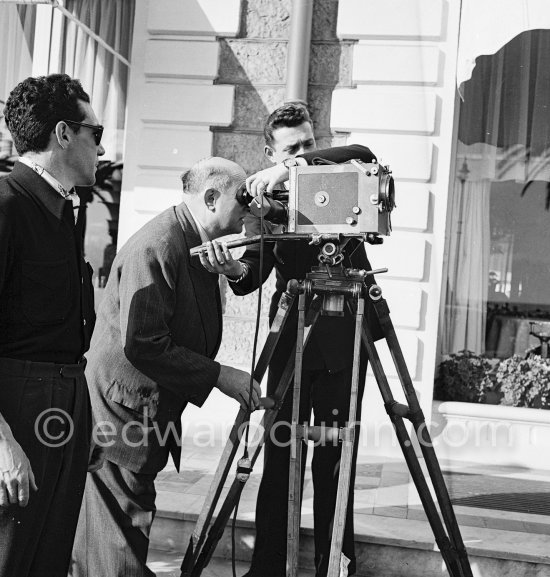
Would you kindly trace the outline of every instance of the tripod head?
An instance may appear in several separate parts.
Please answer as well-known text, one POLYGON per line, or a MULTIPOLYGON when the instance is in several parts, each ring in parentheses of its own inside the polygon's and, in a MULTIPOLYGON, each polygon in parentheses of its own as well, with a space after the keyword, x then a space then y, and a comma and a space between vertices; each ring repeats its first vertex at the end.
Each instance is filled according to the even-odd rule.
MULTIPOLYGON (((301 281, 293 280, 289 281, 287 291, 291 293, 304 292, 308 295, 321 294, 323 298, 321 313, 326 316, 344 316, 345 297, 358 298, 367 285, 367 277, 374 274, 387 272, 387 268, 367 271, 362 269, 347 268, 343 266, 344 255, 342 251, 349 239, 342 240, 337 236, 326 239, 327 235, 317 235, 321 238, 313 238, 310 244, 320 244, 320 249, 318 257, 319 265, 311 267, 311 272, 307 273, 305 279, 301 281)), ((368 288, 370 297, 375 298, 370 293, 372 289, 379 288, 373 283, 368 288)))
MULTIPOLYGON (((361 292, 369 275, 387 272, 387 268, 368 271, 361 269, 346 268, 342 265, 344 258, 343 249, 349 240, 353 238, 372 244, 380 244, 383 239, 377 235, 369 233, 281 233, 258 235, 234 239, 227 242, 228 248, 235 248, 259 243, 263 240, 268 242, 289 241, 308 241, 309 245, 319 246, 318 266, 313 266, 304 280, 290 280, 287 287, 287 292, 294 294, 302 291, 309 295, 315 292, 323 294, 323 301, 322 314, 332 316, 344 316, 345 296, 357 297, 361 292)), ((207 253, 206 243, 190 249, 190 255, 195 256, 207 253)))

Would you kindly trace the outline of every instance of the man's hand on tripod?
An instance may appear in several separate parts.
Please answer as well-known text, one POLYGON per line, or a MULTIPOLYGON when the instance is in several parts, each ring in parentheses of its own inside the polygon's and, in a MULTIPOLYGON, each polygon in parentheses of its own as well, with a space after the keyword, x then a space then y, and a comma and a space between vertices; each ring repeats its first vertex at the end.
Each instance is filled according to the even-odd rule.
POLYGON ((261 391, 260 385, 254 380, 252 387, 252 391, 250 391, 250 374, 245 371, 243 371, 226 365, 222 365, 216 386, 221 392, 233 398, 238 401, 243 409, 248 409, 252 411, 259 408, 261 391))

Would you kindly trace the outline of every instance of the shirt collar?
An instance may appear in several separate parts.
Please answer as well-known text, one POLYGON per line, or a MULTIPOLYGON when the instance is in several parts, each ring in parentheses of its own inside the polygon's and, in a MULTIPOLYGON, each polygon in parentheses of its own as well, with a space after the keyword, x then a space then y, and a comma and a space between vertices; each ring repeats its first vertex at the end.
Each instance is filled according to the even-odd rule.
POLYGON ((78 219, 78 213, 80 206, 80 198, 76 193, 74 188, 68 190, 42 166, 27 157, 20 157, 19 161, 31 168, 35 172, 40 176, 66 200, 70 200, 73 206, 74 218, 75 224, 78 219))
POLYGON ((186 204, 186 206, 197 227, 198 232, 202 242, 205 243, 211 240, 208 235, 208 234, 199 220, 196 216, 195 214, 188 204, 186 204))
POLYGON ((56 179, 43 167, 32 160, 26 157, 20 157, 19 161, 25 164, 35 171, 39 175, 59 193, 63 198, 67 199, 71 199, 71 195, 74 194, 74 189, 70 191, 66 190, 60 182, 56 179))

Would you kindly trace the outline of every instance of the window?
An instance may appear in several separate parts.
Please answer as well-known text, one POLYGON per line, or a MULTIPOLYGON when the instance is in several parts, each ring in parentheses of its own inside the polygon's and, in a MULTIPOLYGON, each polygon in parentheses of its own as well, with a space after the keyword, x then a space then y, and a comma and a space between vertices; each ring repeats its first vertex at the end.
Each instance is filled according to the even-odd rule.
POLYGON ((448 257, 444 315, 441 335, 442 353, 447 354, 468 350, 491 357, 506 358, 515 354, 526 355, 530 348, 539 345, 539 339, 531 333, 550 333, 550 29, 522 32, 494 55, 478 57, 472 76, 464 85, 458 133, 455 183, 450 198, 447 250, 448 257))
MULTIPOLYGON (((116 249, 122 171, 126 100, 129 74, 127 63, 130 53, 134 20, 135 0, 65 0, 62 6, 0 4, 0 111, 10 91, 19 81, 31 75, 57 73, 62 72, 79 79, 90 98, 98 119, 105 127, 102 143, 106 151, 100 162, 96 186, 77 190, 87 207, 85 252, 95 271, 94 282, 97 288, 104 287, 116 249), (120 57, 115 56, 105 45, 113 49, 120 57)), ((0 118, 0 173, 10 171, 17 156, 5 124, 0 118)))

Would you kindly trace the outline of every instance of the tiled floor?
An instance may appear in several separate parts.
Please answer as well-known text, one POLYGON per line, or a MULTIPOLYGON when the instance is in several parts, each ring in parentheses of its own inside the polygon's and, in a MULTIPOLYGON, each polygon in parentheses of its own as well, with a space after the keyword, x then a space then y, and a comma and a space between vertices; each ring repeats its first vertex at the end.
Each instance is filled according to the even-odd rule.
MULTIPOLYGON (((476 465, 472 464, 452 464, 440 462, 457 517, 466 525, 506 528, 534 533, 550 534, 550 471, 476 465)), ((418 495, 410 479, 404 460, 362 456, 358 460, 355 488, 355 516, 360 520, 362 515, 375 515, 419 519, 424 518, 418 495)), ((199 510, 220 458, 220 449, 214 447, 194 449, 185 447, 181 474, 168 468, 159 474, 157 481, 158 498, 157 505, 160 510, 170 506, 170 501, 176 495, 185 496, 187 503, 194 503, 193 510, 199 510)), ((256 495, 261 476, 261 455, 243 492, 239 509, 240 517, 253 520, 256 495)), ((303 517, 306 522, 312 511, 313 490, 308 467, 304 484, 303 507, 303 517)), ((226 485, 231 483, 235 475, 234 466, 229 473, 226 485)))
MULTIPOLYGON (((522 554, 526 559, 536 559, 539 554, 548 559, 550 548, 550 472, 542 471, 464 464, 441 463, 450 495, 455 503, 454 508, 467 547, 476 546, 479 528, 496 531, 484 540, 494 540, 494 547, 506 550, 521 542, 522 554)), ((418 538, 419 532, 428 540, 432 537, 426 523, 418 524, 426 518, 404 460, 362 456, 358 463, 355 488, 355 516, 356 538, 360 541, 363 534, 371 540, 383 539, 394 531, 395 520, 402 519, 403 540, 418 538)), ((220 458, 220 448, 197 448, 185 447, 181 473, 168 469, 159 474, 157 482, 158 495, 157 506, 159 510, 171 511, 180 516, 199 512, 220 458)), ((239 506, 239 519, 253 521, 256 495, 261 475, 261 456, 243 491, 239 506)), ((302 527, 312 527, 312 485, 308 467, 305 480, 302 513, 302 527)), ((210 573, 202 573, 208 577, 232 575, 230 562, 219 561, 217 565, 209 566, 210 573)), ((166 555, 153 562, 160 563, 161 558, 169 565, 154 567, 158 575, 168 577, 179 573, 173 573, 166 555)), ((236 471, 234 466, 229 474, 226 486, 233 481, 236 471)), ((240 567, 236 574, 242 575, 247 567, 240 567)))

